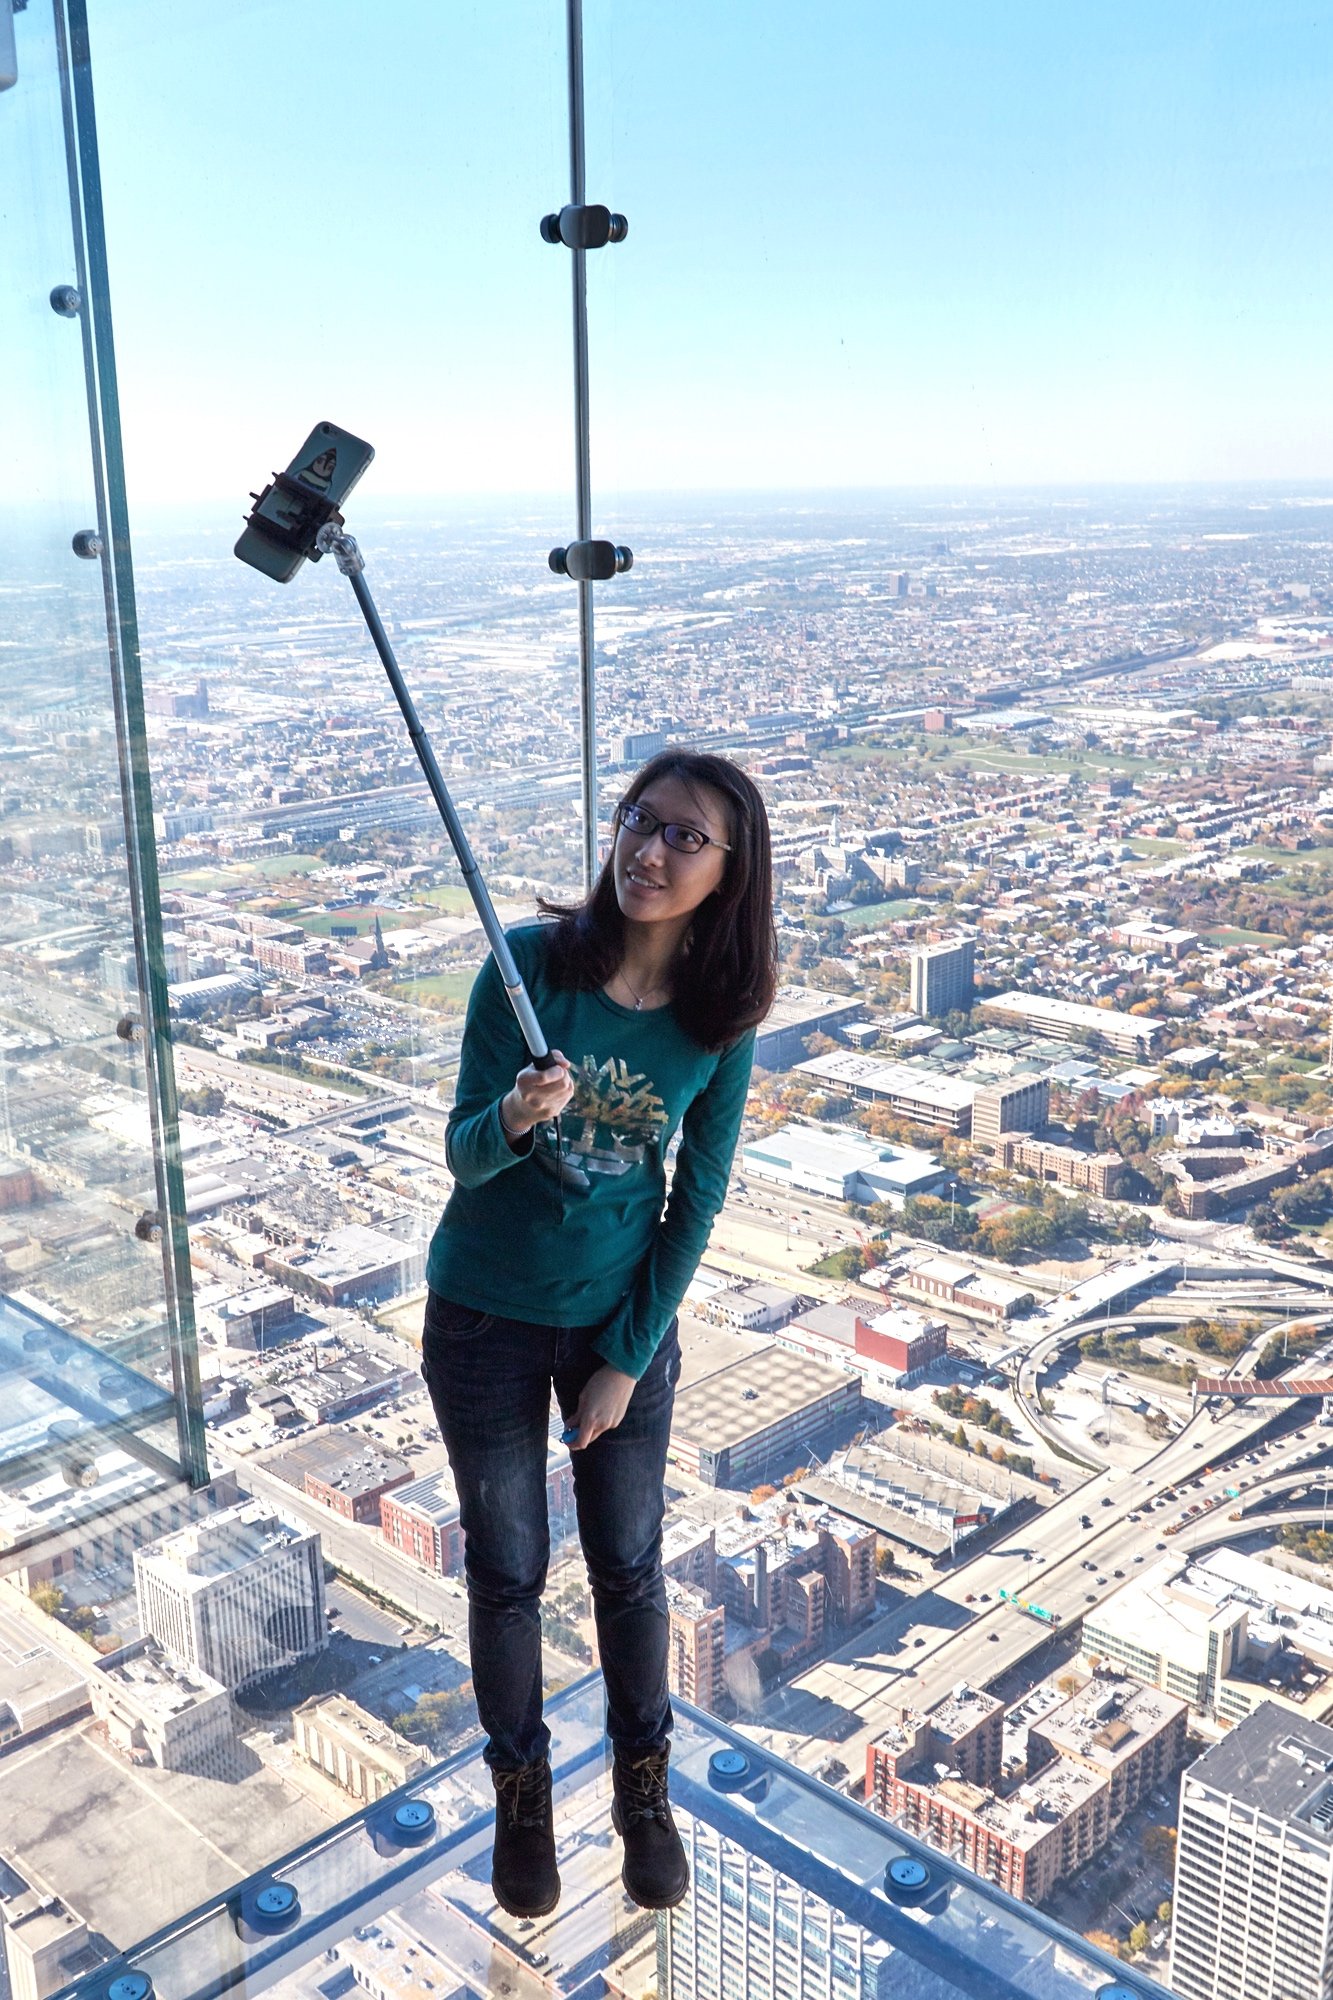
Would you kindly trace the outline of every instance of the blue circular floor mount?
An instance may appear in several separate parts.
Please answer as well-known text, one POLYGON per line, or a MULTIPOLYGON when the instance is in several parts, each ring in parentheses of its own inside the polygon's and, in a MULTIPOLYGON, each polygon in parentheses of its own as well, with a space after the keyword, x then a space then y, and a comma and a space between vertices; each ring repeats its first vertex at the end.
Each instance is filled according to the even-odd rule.
POLYGON ((914 1857, 903 1855, 890 1860, 885 1872, 884 1890, 889 1899, 904 1906, 923 1901, 932 1891, 936 1881, 931 1870, 924 1862, 914 1857))
POLYGON ((153 1989, 152 1980, 142 1971, 134 1970, 121 1974, 110 1982, 106 1990, 106 2000, 151 2000, 153 1989))
POLYGON ((300 1919, 301 1909, 298 1892, 290 1882, 273 1880, 242 1898, 242 1917, 254 1930, 268 1934, 278 1934, 292 1927, 300 1919))
POLYGON ((398 1804, 391 1817, 392 1835, 403 1845, 414 1846, 424 1844, 432 1838, 436 1829, 436 1817, 434 1809, 426 1800, 410 1799, 398 1804))

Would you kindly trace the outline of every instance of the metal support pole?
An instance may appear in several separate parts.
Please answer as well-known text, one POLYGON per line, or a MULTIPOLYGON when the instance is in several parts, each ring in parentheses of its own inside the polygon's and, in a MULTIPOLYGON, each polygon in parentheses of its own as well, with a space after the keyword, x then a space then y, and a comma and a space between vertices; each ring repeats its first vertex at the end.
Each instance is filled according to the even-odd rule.
MULTIPOLYGON (((598 869, 598 804, 593 587, 591 579, 578 579, 581 762, 583 821, 583 882, 585 893, 590 891, 598 869)), ((587 250, 579 245, 571 250, 577 541, 591 541, 590 391, 586 278, 587 250)), ((582 0, 567 0, 567 45, 571 205, 581 208, 586 200, 585 131, 582 0)))

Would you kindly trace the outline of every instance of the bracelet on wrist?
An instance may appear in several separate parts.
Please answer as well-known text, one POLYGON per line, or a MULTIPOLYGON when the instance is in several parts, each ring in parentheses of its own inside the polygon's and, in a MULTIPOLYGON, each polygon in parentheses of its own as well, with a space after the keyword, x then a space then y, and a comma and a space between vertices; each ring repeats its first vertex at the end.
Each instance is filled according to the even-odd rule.
POLYGON ((508 1123, 504 1114, 504 1102, 502 1098, 497 1105, 499 1120, 502 1130, 509 1139, 518 1141, 527 1136, 526 1132, 515 1131, 508 1123))

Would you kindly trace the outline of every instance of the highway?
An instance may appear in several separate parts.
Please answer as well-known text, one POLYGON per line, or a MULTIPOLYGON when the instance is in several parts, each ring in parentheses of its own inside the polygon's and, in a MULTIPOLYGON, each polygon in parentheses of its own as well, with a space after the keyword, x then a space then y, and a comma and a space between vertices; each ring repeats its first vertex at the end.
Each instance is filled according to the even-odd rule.
MULTIPOLYGON (((773 1694, 757 1721, 758 1733, 804 1768, 816 1769, 834 1752, 856 1779, 863 1771, 866 1746, 883 1732, 891 1709, 905 1703, 927 1710, 961 1681, 988 1683, 1048 1641, 1052 1629, 998 1600, 1002 1586, 1058 1615, 1060 1628, 1069 1628, 1146 1564, 1171 1551, 1186 1554, 1281 1522, 1282 1516, 1248 1517, 1246 1527, 1229 1519, 1237 1506, 1249 1506, 1284 1474, 1282 1491, 1310 1483, 1307 1454, 1333 1456, 1333 1434, 1313 1426, 1258 1450, 1258 1465, 1247 1464, 1259 1437, 1286 1406, 1235 1404, 1216 1417, 1203 1410, 1135 1472, 1101 1471, 995 1545, 895 1606, 833 1654, 773 1694), (1240 1499, 1227 1496, 1226 1486, 1241 1486, 1240 1499)), ((1321 1507, 1300 1510, 1302 1518, 1320 1518, 1321 1507)))

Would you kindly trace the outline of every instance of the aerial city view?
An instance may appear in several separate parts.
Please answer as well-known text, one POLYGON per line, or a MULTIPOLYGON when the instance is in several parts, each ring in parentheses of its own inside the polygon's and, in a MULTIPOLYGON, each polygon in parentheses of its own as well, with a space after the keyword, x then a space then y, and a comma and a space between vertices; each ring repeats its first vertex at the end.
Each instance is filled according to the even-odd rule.
POLYGON ((301 0, 198 9, 165 0, 0 0, 0 2000, 1333 2000, 1333 430, 1328 393, 1333 46, 1327 7, 1237 0, 810 9, 568 0, 301 0))
MULTIPOLYGON (((1333 1755, 1333 1553, 1326 1470, 1333 1442, 1333 1093, 1327 953, 1333 922, 1333 503, 1313 493, 1203 492, 684 509, 643 523, 636 571, 603 598, 598 736, 604 815, 631 769, 676 739, 725 751, 762 786, 774 829, 782 990, 763 1027, 731 1188, 683 1311, 666 1530, 672 1692, 1186 1995, 1212 1990, 1194 1964, 1212 1925, 1208 1814, 1180 1804, 1187 1771, 1228 1814, 1297 1812, 1253 1778, 1279 1740, 1333 1755)), ((271 615, 259 584, 181 531, 138 545, 147 722, 210 1486, 46 1545, 0 1585, 5 1730, 25 1745, 6 1809, 5 1860, 61 1897, 104 1954, 147 1931, 139 1886, 95 1859, 108 1759, 133 1775, 181 1910, 475 1738, 456 1496, 419 1374, 425 1248, 450 1186, 442 1139, 482 936, 354 615, 328 565, 271 615)), ((11 1312, 50 1315, 125 1358, 146 1352, 153 1312, 120 1212, 149 1202, 148 1115, 105 1038, 135 979, 117 896, 124 827, 88 816, 89 776, 106 744, 59 705, 49 669, 3 716, 3 1275, 11 1312)), ((546 720, 573 712, 573 614, 485 519, 428 510, 396 530, 381 587, 427 723, 507 922, 578 882, 578 745, 546 720)), ((551 1687, 586 1672, 596 1647, 557 1418, 547 1460, 555 1553, 543 1615, 551 1687)), ((0 1526, 13 1546, 50 1501, 50 1474, 6 1488, 0 1526)), ((51 652, 37 593, 16 625, 34 658, 51 652)), ((568 1906, 524 1942, 563 1962, 568 1906)), ((658 1950, 630 1925, 624 1963, 658 1950)))

